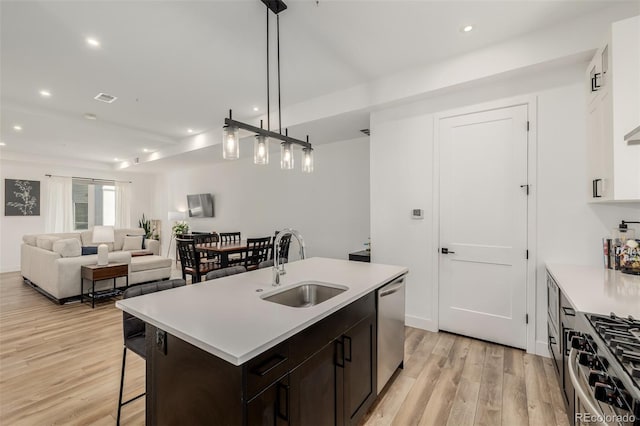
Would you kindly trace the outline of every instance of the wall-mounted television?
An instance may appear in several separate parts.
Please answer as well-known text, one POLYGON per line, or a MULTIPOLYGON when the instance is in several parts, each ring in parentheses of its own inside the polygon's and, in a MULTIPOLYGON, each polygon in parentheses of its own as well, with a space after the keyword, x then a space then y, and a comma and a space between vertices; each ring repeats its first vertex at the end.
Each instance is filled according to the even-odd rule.
POLYGON ((188 209, 189 213, 189 217, 214 217, 214 203, 213 198, 211 194, 207 193, 208 194, 201 194, 187 195, 188 209))

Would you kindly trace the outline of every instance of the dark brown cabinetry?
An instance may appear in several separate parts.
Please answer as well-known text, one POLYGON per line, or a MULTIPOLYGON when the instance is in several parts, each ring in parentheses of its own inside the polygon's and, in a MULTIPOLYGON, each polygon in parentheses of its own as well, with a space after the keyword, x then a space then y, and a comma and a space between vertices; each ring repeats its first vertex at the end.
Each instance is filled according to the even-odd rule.
POLYGON ((184 424, 266 425, 356 425, 376 398, 376 318, 375 293, 370 293, 240 366, 233 365, 171 335, 158 339, 156 333, 165 333, 147 323, 147 425, 184 424), (166 345, 156 345, 157 341, 165 341, 166 345))
POLYGON ((563 395, 567 411, 568 419, 570 424, 574 425, 574 392, 575 392, 568 373, 568 358, 571 347, 571 339, 576 313, 574 308, 559 287, 549 272, 547 272, 548 341, 550 354, 554 362, 554 366, 559 376, 557 376, 563 395))

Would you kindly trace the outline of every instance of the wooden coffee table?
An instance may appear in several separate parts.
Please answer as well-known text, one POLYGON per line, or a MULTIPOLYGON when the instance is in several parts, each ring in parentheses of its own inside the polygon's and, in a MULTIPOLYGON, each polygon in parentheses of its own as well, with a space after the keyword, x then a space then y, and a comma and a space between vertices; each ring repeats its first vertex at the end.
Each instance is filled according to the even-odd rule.
POLYGON ((81 267, 81 288, 80 301, 83 302, 84 292, 84 280, 86 279, 92 281, 91 291, 88 295, 91 300, 92 310, 95 306, 95 300, 100 299, 113 297, 121 294, 121 291, 116 288, 116 279, 120 277, 126 277, 126 286, 128 287, 129 283, 128 278, 128 264, 124 263, 109 263, 111 264, 101 266, 97 265, 86 265, 81 267), (96 292, 95 289, 95 281, 113 279, 113 288, 96 292))

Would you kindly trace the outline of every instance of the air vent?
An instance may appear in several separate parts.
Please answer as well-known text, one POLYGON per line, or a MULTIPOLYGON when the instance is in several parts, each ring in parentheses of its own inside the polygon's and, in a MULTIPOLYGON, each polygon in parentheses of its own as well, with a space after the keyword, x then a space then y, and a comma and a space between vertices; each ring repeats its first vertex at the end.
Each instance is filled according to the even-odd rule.
POLYGON ((113 103, 117 98, 117 97, 104 93, 99 93, 94 99, 102 102, 109 103, 113 103))
POLYGON ((359 131, 368 136, 370 136, 370 129, 362 129, 359 131))

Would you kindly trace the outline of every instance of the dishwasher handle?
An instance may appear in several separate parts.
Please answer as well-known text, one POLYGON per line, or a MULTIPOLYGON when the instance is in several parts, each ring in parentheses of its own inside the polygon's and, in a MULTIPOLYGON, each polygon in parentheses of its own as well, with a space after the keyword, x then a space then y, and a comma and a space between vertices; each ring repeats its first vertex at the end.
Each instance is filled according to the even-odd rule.
POLYGON ((393 287, 379 292, 379 297, 384 297, 395 293, 403 287, 404 283, 402 281, 401 283, 393 287))

